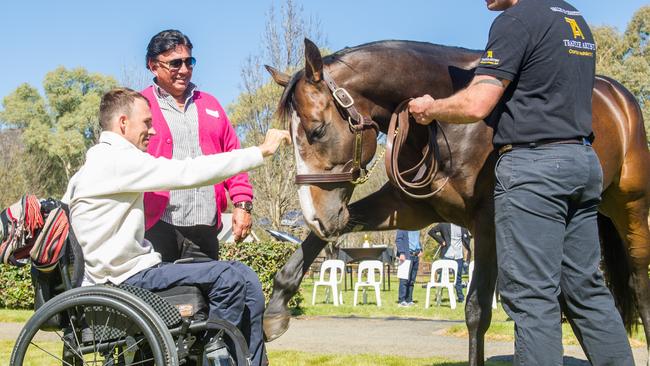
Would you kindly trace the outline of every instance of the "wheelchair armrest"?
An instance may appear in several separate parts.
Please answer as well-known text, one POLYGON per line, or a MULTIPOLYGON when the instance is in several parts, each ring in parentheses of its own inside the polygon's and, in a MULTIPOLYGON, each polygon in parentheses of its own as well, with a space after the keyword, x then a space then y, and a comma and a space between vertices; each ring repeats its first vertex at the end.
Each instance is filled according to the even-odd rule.
POLYGON ((177 260, 172 263, 176 264, 195 263, 207 262, 208 261, 212 261, 213 259, 205 257, 200 257, 196 258, 192 257, 187 257, 189 258, 182 258, 177 260))

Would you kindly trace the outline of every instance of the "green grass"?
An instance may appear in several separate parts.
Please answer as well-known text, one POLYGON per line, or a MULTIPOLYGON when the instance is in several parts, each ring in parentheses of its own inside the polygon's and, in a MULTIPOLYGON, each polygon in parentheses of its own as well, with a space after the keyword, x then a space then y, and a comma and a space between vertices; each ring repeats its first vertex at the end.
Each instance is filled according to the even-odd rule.
MULTIPOLYGON (((54 363, 52 357, 43 352, 38 355, 34 354, 30 354, 30 356, 23 364, 23 366, 41 366, 50 365, 54 363)), ((7 365, 9 362, 14 344, 14 341, 0 340, 0 365, 7 365)), ((58 355, 61 351, 61 349, 57 347, 61 343, 51 342, 45 343, 39 343, 39 345, 45 346, 44 348, 51 352, 58 355)))
MULTIPOLYGON (((503 341, 514 341, 514 323, 511 321, 503 322, 505 321, 493 321, 490 326, 486 334, 486 340, 503 341)), ((579 345, 579 343, 573 332, 571 326, 567 323, 562 323, 562 343, 565 345, 579 345)), ((645 347, 645 336, 642 327, 639 328, 629 336, 630 342, 633 347, 645 347)), ((464 324, 454 325, 447 329, 446 334, 459 337, 468 337, 467 329, 464 324)))
POLYGON ((6 309, 0 308, 0 322, 13 322, 24 323, 33 315, 34 311, 32 310, 18 310, 6 309))
MULTIPOLYGON (((467 365, 467 363, 454 361, 443 358, 408 358, 395 356, 375 355, 363 354, 353 355, 314 354, 312 353, 293 351, 271 351, 269 354, 270 363, 274 365, 307 366, 338 366, 340 365, 363 366, 462 366, 467 365)), ((22 365, 27 366, 42 366, 51 364, 53 360, 49 355, 42 353, 42 356, 37 355, 33 355, 22 365)), ((13 341, 0 341, 0 365, 8 364, 13 346, 13 341)), ((54 354, 60 354, 60 343, 54 342, 41 342, 40 345, 54 354)), ((504 366, 508 363, 498 362, 487 362, 486 365, 491 366, 504 366)))
MULTIPOLYGON (((398 282, 397 278, 391 278, 391 291, 381 291, 382 307, 376 307, 374 290, 368 289, 368 304, 363 305, 361 291, 359 291, 359 302, 358 306, 353 306, 353 290, 343 291, 343 305, 336 307, 332 305, 331 298, 329 302, 325 304, 325 287, 318 286, 315 306, 311 304, 313 282, 311 278, 305 278, 301 287, 306 301, 301 306, 301 310, 294 312, 294 315, 317 316, 347 316, 370 317, 410 317, 441 320, 451 320, 464 321, 465 317, 464 310, 464 304, 457 304, 456 310, 450 308, 446 290, 443 291, 442 302, 440 306, 435 305, 435 289, 431 289, 431 303, 429 308, 425 310, 426 289, 421 287, 422 283, 416 283, 413 296, 416 306, 406 308, 398 307, 397 301, 398 297, 398 282)), ((497 309, 493 309, 493 322, 504 321, 508 318, 499 304, 497 309)))
MULTIPOLYGON (((362 366, 462 366, 467 365, 467 362, 462 362, 454 361, 442 358, 409 358, 396 356, 376 355, 362 354, 352 355, 312 354, 311 353, 291 351, 270 351, 269 356, 270 364, 275 365, 308 366, 337 366, 339 365, 362 366)), ((503 362, 493 362, 487 361, 486 366, 504 366, 510 364, 503 362)))

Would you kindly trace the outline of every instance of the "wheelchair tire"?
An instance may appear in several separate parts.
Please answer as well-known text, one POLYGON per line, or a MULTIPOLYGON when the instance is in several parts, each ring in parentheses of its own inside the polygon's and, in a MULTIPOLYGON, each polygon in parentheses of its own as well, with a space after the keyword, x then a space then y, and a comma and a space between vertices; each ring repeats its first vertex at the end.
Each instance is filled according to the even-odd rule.
POLYGON ((53 361, 59 364, 76 366, 89 364, 88 357, 81 354, 92 353, 92 360, 104 358, 109 361, 100 364, 121 365, 179 365, 175 346, 171 335, 160 318, 151 307, 133 295, 110 286, 93 286, 84 288, 73 289, 57 296, 42 306, 26 324, 19 336, 11 356, 10 365, 15 366, 22 365, 25 360, 31 360, 36 357, 49 357, 49 362, 38 363, 51 365, 53 361), (52 335, 39 331, 40 326, 53 317, 64 319, 61 330, 52 335))

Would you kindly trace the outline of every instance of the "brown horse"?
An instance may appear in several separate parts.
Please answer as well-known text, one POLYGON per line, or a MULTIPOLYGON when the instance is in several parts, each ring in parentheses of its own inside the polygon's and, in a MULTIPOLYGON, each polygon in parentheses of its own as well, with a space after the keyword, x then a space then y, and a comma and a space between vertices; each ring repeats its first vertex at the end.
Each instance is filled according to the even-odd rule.
MULTIPOLYGON (((447 97, 467 85, 482 53, 473 50, 407 41, 381 41, 343 50, 323 58, 315 44, 305 40, 305 68, 291 77, 268 67, 274 80, 285 88, 279 108, 280 115, 290 118, 296 159, 301 208, 312 232, 275 277, 274 290, 265 314, 265 334, 270 341, 288 329, 287 302, 298 289, 304 273, 326 243, 347 232, 401 229, 418 230, 434 222, 452 222, 470 229, 475 238, 475 272, 465 309, 469 336, 469 365, 484 364, 484 335, 491 321, 491 303, 497 276, 494 225, 493 191, 496 154, 492 144, 493 129, 483 122, 465 125, 440 123, 436 139, 439 147, 437 173, 430 190, 438 192, 427 199, 413 199, 388 182, 378 191, 348 206, 356 177, 375 154, 377 130, 386 133, 392 112, 400 102, 408 98, 428 94, 436 98, 447 97)), ((604 171, 603 201, 599 209, 599 224, 608 282, 628 328, 641 316, 647 339, 650 339, 650 281, 647 274, 650 257, 650 233, 647 220, 650 201, 650 157, 640 108, 631 93, 615 81, 605 77, 597 77, 593 95, 593 127, 596 138, 594 145, 604 171)), ((426 127, 412 125, 399 164, 408 167, 420 159, 419 152, 428 141, 426 127)))

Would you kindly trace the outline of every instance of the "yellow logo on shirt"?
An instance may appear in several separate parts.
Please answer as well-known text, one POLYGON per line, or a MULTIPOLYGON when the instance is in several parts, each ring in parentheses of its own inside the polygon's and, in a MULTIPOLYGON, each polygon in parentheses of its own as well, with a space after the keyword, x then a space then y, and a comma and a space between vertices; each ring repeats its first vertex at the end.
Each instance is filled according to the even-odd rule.
POLYGON ((585 39, 584 35, 582 31, 578 25, 575 19, 565 17, 565 21, 571 26, 573 34, 574 39, 576 39, 579 37, 584 40, 585 39))
POLYGON ((486 57, 481 58, 480 62, 479 63, 483 65, 499 65, 501 60, 494 58, 492 50, 487 50, 485 56, 486 57))

